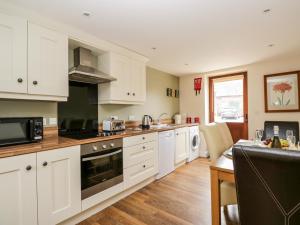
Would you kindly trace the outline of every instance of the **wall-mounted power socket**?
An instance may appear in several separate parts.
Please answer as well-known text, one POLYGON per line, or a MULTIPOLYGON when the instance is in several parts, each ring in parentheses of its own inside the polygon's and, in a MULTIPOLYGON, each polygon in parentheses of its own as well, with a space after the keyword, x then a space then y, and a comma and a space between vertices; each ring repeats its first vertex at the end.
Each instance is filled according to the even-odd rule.
POLYGON ((47 126, 47 118, 43 117, 43 126, 47 126))
POLYGON ((129 121, 135 121, 135 116, 133 115, 129 115, 128 118, 129 121))
POLYGON ((48 125, 51 126, 57 126, 57 118, 48 118, 48 125))

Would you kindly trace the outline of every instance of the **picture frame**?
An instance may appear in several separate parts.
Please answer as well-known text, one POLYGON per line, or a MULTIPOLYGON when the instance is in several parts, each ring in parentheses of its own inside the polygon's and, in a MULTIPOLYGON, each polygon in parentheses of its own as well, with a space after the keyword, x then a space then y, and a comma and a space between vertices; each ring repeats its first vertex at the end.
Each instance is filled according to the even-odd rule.
POLYGON ((277 74, 264 75, 264 86, 265 108, 265 113, 290 112, 300 112, 300 95, 299 91, 300 83, 300 71, 290 71, 292 72, 276 73, 277 74))

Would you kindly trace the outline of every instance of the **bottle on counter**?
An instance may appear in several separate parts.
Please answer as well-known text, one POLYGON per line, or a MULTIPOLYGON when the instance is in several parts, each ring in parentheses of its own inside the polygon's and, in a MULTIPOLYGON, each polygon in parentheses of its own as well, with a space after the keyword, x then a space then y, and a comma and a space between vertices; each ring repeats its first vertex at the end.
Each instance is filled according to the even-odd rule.
POLYGON ((271 146, 273 148, 281 148, 281 144, 279 136, 279 126, 274 126, 274 134, 271 146))

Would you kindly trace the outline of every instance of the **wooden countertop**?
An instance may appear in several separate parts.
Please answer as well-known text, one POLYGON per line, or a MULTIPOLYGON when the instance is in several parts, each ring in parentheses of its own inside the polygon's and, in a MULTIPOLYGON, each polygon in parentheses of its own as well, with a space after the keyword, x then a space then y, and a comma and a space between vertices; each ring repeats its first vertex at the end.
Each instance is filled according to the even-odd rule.
POLYGON ((139 130, 135 128, 130 128, 126 129, 123 133, 116 135, 104 137, 98 137, 80 140, 73 139, 54 135, 45 136, 42 142, 36 143, 24 144, 4 147, 0 147, 0 158, 8 157, 25 154, 34 153, 42 151, 50 150, 67 147, 84 144, 95 142, 115 139, 150 133, 156 132, 160 132, 174 129, 184 127, 195 126, 199 124, 191 123, 193 124, 179 124, 181 125, 170 124, 170 126, 161 128, 153 128, 146 130, 139 130))

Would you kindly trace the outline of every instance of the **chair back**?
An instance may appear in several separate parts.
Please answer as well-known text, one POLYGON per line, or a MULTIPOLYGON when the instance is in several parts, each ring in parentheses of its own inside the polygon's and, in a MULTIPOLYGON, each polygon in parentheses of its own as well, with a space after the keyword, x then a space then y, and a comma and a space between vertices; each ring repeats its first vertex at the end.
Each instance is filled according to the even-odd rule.
POLYGON ((264 125, 264 129, 263 140, 273 137, 274 133, 273 129, 275 125, 279 126, 279 137, 282 139, 286 139, 286 130, 293 130, 294 135, 296 138, 296 142, 300 141, 299 140, 299 122, 287 121, 265 121, 264 125))
POLYGON ((228 149, 232 147, 234 142, 233 141, 230 130, 229 129, 227 125, 227 123, 223 122, 219 123, 216 123, 219 128, 219 132, 220 132, 223 139, 224 144, 227 150, 228 149))
POLYGON ((216 123, 210 123, 212 124, 205 125, 201 125, 200 127, 200 131, 202 131, 205 139, 210 157, 211 160, 215 160, 220 157, 223 152, 227 149, 225 145, 219 129, 219 128, 216 123))
POLYGON ((274 149, 257 148, 242 146, 233 146, 233 160, 239 211, 240 225, 252 225, 256 224, 271 225, 300 225, 300 152, 274 149))

